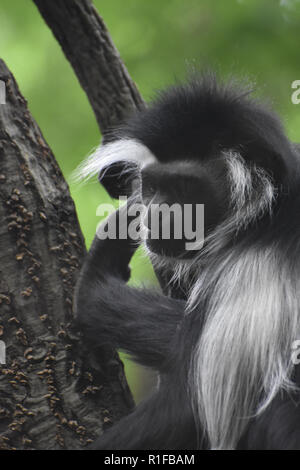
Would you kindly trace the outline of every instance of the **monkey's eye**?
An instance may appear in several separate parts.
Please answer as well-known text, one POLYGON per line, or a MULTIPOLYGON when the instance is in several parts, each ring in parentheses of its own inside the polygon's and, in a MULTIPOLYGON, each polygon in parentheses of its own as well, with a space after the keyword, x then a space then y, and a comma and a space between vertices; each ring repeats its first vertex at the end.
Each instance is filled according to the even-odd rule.
POLYGON ((154 194, 156 192, 156 188, 154 184, 151 184, 147 185, 146 189, 149 193, 154 194))

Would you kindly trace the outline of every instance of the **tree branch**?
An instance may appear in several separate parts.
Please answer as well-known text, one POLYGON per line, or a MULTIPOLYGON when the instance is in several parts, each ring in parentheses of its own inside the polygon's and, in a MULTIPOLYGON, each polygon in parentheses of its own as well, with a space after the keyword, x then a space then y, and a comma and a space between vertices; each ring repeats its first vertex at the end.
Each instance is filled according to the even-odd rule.
POLYGON ((71 64, 80 82, 88 97, 103 135, 113 126, 120 123, 131 112, 144 106, 143 101, 137 89, 121 59, 117 50, 102 19, 97 12, 90 0, 33 0, 41 14, 53 33, 71 64))
POLYGON ((80 340, 72 330, 72 299, 74 287, 85 252, 84 243, 69 190, 53 155, 31 115, 13 77, 4 63, 0 60, 0 79, 6 83, 7 103, 0 106, 0 269, 0 339, 6 343, 6 365, 0 365, 0 449, 13 448, 54 449, 64 447, 70 449, 80 448, 95 438, 106 424, 118 419, 134 405, 123 374, 123 369, 117 355, 109 351, 100 351, 97 358, 88 351, 82 351, 80 340))
MULTIPOLYGON (((33 0, 64 52, 88 97, 95 114, 100 129, 103 135, 112 127, 119 124, 129 115, 137 109, 142 109, 145 105, 116 48, 103 21, 90 0, 33 0)), ((165 294, 179 296, 168 284, 173 274, 154 270, 165 294)))

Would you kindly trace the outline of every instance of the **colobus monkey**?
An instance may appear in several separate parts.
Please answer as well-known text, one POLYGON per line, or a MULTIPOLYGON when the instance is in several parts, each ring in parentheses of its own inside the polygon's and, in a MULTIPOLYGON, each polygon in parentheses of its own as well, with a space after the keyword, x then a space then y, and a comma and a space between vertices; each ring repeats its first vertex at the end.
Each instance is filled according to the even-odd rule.
POLYGON ((299 150, 287 138, 279 120, 268 107, 250 96, 250 92, 233 83, 219 83, 213 76, 207 75, 173 87, 164 92, 146 109, 138 113, 109 135, 109 139, 84 164, 81 173, 84 177, 97 173, 113 196, 128 194, 128 206, 138 198, 149 210, 155 201, 158 208, 163 204, 193 205, 204 204, 204 241, 198 250, 187 250, 184 235, 180 241, 175 237, 171 219, 171 239, 151 238, 151 217, 146 224, 147 239, 143 242, 154 265, 169 274, 173 297, 146 289, 129 287, 126 283, 129 277, 129 262, 138 244, 129 239, 95 238, 81 273, 75 301, 76 315, 88 346, 94 348, 107 344, 129 352, 138 362, 159 371, 160 379, 156 390, 129 415, 105 432, 93 445, 97 449, 300 449, 300 416, 297 368, 291 359, 293 342, 300 338, 300 193, 299 150))

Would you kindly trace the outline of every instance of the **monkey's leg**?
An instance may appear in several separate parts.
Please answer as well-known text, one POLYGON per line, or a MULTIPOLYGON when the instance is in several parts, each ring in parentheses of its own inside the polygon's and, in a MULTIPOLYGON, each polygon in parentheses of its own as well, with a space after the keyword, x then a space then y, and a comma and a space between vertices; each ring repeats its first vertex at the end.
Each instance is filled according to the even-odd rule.
POLYGON ((266 409, 259 415, 251 420, 247 429, 238 444, 238 450, 300 450, 300 395, 298 391, 292 392, 280 391, 266 409))
POLYGON ((113 426, 109 429, 92 445, 92 449, 105 450, 177 450, 193 450, 197 449, 196 431, 193 417, 188 398, 185 394, 184 388, 180 389, 180 382, 178 379, 175 383, 170 382, 162 385, 160 389, 152 396, 139 405, 132 413, 124 418, 117 424, 113 426))

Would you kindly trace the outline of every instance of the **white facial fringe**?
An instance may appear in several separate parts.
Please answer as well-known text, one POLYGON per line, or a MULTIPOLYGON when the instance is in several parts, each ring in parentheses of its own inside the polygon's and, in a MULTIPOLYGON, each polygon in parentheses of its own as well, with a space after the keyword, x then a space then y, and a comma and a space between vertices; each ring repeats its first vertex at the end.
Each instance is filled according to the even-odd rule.
POLYGON ((206 236, 204 248, 199 253, 199 255, 191 259, 186 259, 163 257, 151 252, 145 244, 145 252, 151 259, 153 265, 159 270, 166 273, 173 272, 169 285, 177 285, 189 289, 190 293, 187 308, 187 312, 197 307, 199 286, 204 284, 201 275, 199 281, 199 273, 203 271, 203 277, 205 277, 206 272, 203 266, 207 265, 207 257, 220 252, 221 248, 225 246, 239 233, 241 229, 245 229, 251 222, 258 219, 267 212, 271 215, 272 209, 272 204, 276 194, 276 189, 272 184, 269 177, 261 168, 255 167, 251 169, 247 168, 242 157, 236 152, 230 151, 222 154, 227 163, 229 182, 231 189, 231 213, 212 233, 206 236))
POLYGON ((123 161, 129 163, 134 162, 141 168, 142 168, 149 164, 157 161, 156 158, 146 146, 134 139, 126 139, 124 138, 98 147, 95 152, 90 155, 77 169, 74 173, 74 179, 78 181, 90 179, 93 176, 98 174, 106 169, 112 164, 123 161))
POLYGON ((238 154, 231 153, 226 156, 232 188, 232 214, 207 238, 207 248, 199 257, 205 260, 205 268, 198 273, 197 280, 190 293, 187 312, 198 308, 206 317, 204 328, 194 352, 193 363, 190 372, 190 387, 195 415, 200 429, 207 433, 212 449, 234 449, 251 417, 265 409, 280 389, 291 389, 290 375, 292 370, 291 359, 291 346, 299 331, 299 306, 297 300, 299 289, 291 279, 291 274, 276 250, 275 246, 264 247, 252 246, 243 249, 231 246, 226 249, 227 242, 232 241, 237 232, 264 214, 270 214, 275 193, 273 185, 263 170, 255 167, 249 169, 238 154), (201 304, 205 305, 201 311, 201 304))

